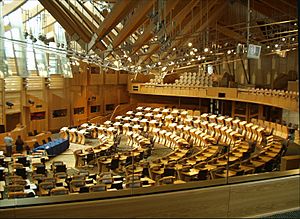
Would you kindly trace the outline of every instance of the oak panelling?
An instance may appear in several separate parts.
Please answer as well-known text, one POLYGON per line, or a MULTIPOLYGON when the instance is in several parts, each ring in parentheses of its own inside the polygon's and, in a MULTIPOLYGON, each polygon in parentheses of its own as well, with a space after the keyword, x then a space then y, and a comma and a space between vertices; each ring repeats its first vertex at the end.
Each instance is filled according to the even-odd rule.
POLYGON ((109 70, 103 71, 104 73, 104 78, 105 84, 109 85, 114 84, 112 85, 117 85, 118 83, 118 71, 116 71, 112 69, 107 69, 109 70))
MULTIPOLYGON (((10 218, 17 217, 37 217, 44 218, 50 216, 55 218, 63 216, 66 217, 100 217, 129 217, 133 218, 142 217, 157 217, 161 218, 168 217, 184 218, 189 217, 201 217, 205 218, 220 217, 237 218, 262 214, 298 207, 299 207, 299 175, 274 179, 251 182, 245 182, 240 184, 232 185, 219 186, 189 190, 143 195, 144 194, 178 188, 192 188, 200 184, 204 185, 207 182, 199 182, 176 185, 169 185, 158 187, 152 187, 118 191, 118 195, 140 194, 138 196, 132 197, 112 198, 103 200, 85 201, 62 204, 50 204, 33 207, 29 207, 5 209, 0 210, 1 216, 10 218)), ((69 196, 51 197, 39 197, 39 199, 32 202, 45 203, 52 198, 57 201, 75 198, 75 196, 67 195, 69 196)), ((77 199, 83 200, 88 197, 94 198, 100 194, 79 194, 77 199)), ((112 197, 114 192, 104 192, 101 197, 112 197)), ((20 201, 29 204, 30 200, 26 199, 20 201)), ((14 200, 6 200, 14 204, 14 200)))
POLYGON ((55 90, 50 90, 48 95, 49 111, 49 130, 57 130, 61 128, 62 127, 71 125, 70 124, 70 103, 67 101, 66 96, 62 97, 58 95, 57 94, 57 93, 61 94, 61 93, 65 94, 62 89, 57 89, 55 90), (66 110, 66 115, 62 117, 54 117, 54 112, 57 110, 66 110))
POLYGON ((104 82, 104 74, 103 74, 100 66, 95 65, 91 65, 89 66, 88 81, 89 85, 102 85, 104 82))
POLYGON ((118 84, 127 84, 128 78, 128 73, 125 71, 121 70, 119 71, 118 72, 118 84))
POLYGON ((86 62, 81 62, 79 66, 75 65, 72 66, 73 77, 71 81, 71 85, 87 85, 88 65, 86 62))
POLYGON ((54 75, 50 75, 50 81, 48 85, 48 86, 50 90, 57 89, 63 89, 65 86, 65 79, 60 75, 52 74, 54 75))
POLYGON ((5 102, 10 102, 14 104, 15 105, 10 108, 6 105, 5 108, 6 108, 5 113, 8 114, 18 113, 21 112, 21 98, 22 82, 22 78, 17 76, 12 76, 5 78, 5 102))

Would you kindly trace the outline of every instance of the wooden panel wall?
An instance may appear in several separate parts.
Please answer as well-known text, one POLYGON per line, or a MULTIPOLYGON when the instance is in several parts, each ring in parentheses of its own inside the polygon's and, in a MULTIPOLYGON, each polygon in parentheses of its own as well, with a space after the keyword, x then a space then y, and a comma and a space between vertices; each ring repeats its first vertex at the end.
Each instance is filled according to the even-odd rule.
MULTIPOLYGON (((157 218, 200 218, 213 218, 217 217, 226 218, 233 218, 253 217, 258 215, 292 209, 299 209, 299 175, 295 176, 259 181, 242 183, 234 185, 220 186, 187 190, 175 192, 167 192, 148 195, 143 195, 145 192, 158 191, 158 188, 144 188, 118 191, 121 195, 136 194, 140 196, 116 198, 112 197, 107 199, 97 200, 95 194, 78 194, 78 199, 86 197, 95 198, 93 201, 85 201, 62 204, 47 204, 31 207, 19 207, 4 209, 0 210, 1 216, 5 218, 32 217, 46 218, 50 215, 55 218, 64 215, 64 217, 100 217, 118 217, 139 218, 144 217, 157 218)), ((47 203, 47 199, 51 198, 58 202, 71 196, 71 195, 63 197, 39 197, 41 203, 47 203)), ((164 185, 165 188, 173 189, 181 185, 164 185)))
POLYGON ((116 85, 118 84, 118 72, 114 70, 110 69, 102 71, 104 72, 104 80, 105 84, 109 84, 116 85))
POLYGON ((35 72, 27 78, 23 78, 16 76, 12 76, 0 81, 0 124, 11 125, 10 129, 14 128, 16 124, 21 123, 27 126, 29 131, 57 130, 64 126, 75 125, 79 125, 87 121, 92 118, 112 112, 112 110, 106 110, 106 106, 112 104, 113 108, 120 104, 129 102, 129 95, 126 84, 128 75, 124 72, 121 73, 117 71, 109 69, 105 74, 99 66, 78 61, 79 65, 72 65, 73 78, 67 80, 58 74, 53 74, 48 78, 40 78, 35 72), (4 103, 7 101, 12 102, 14 106, 10 108, 4 103), (81 113, 79 108, 84 108, 81 113), (39 114, 44 119, 39 119, 39 114))

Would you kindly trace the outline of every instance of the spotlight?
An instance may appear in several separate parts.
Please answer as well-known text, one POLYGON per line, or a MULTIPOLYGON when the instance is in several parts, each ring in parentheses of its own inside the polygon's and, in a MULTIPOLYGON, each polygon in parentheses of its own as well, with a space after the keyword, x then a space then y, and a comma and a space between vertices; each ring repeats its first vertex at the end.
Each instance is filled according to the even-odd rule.
POLYGON ((38 36, 38 38, 39 40, 44 42, 46 39, 45 35, 41 34, 38 36))
POLYGON ((190 43, 189 41, 188 46, 191 47, 192 45, 191 41, 190 43))
POLYGON ((210 49, 206 48, 205 47, 204 52, 208 52, 209 50, 210 49))
POLYGON ((24 38, 26 39, 28 36, 29 34, 26 30, 24 33, 24 38))
POLYGON ((7 101, 6 104, 9 108, 13 108, 11 107, 14 106, 14 103, 7 101))

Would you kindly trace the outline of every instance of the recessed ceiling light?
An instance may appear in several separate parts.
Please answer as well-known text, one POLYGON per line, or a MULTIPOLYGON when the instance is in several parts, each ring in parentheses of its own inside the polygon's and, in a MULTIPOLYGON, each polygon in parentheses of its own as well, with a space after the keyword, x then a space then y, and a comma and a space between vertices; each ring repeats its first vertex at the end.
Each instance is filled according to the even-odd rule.
POLYGON ((204 52, 208 52, 209 50, 210 49, 206 48, 205 47, 204 52))
POLYGON ((191 41, 190 43, 189 41, 188 46, 191 47, 192 45, 191 41))

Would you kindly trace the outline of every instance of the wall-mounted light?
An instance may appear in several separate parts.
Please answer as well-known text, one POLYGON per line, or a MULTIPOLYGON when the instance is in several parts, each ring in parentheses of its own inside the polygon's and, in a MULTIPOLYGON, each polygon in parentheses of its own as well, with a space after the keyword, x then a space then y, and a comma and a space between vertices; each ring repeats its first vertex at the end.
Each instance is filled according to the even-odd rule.
POLYGON ((7 101, 6 104, 11 110, 12 106, 14 106, 14 103, 13 103, 9 101, 7 101))
POLYGON ((29 99, 28 102, 29 104, 34 105, 35 102, 33 100, 29 99))

